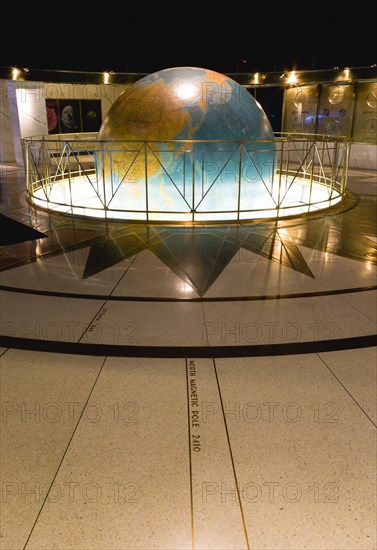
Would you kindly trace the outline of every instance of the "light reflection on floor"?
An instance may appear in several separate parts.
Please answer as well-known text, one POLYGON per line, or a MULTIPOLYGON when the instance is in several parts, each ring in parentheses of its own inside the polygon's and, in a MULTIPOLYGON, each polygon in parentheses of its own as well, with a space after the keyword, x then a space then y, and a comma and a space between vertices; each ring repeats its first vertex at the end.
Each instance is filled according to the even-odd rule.
POLYGON ((4 549, 183 550, 267 549, 374 550, 376 546, 376 337, 376 174, 351 170, 350 192, 345 201, 325 211, 273 222, 266 220, 238 224, 195 226, 154 225, 73 218, 36 209, 26 202, 22 172, 2 171, 1 214, 19 222, 12 234, 2 231, 1 237, 10 241, 2 246, 0 259, 1 393, 2 404, 1 459, 1 544, 4 549))

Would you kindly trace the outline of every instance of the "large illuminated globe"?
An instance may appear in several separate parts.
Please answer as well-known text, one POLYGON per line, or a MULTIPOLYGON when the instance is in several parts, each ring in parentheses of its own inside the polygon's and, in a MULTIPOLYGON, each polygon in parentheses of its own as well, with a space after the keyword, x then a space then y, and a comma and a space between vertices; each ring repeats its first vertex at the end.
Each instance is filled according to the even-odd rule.
POLYGON ((220 219, 222 211, 227 211, 226 219, 233 219, 232 211, 274 207, 270 191, 274 175, 275 146, 273 131, 264 111, 247 90, 225 75, 206 69, 190 67, 179 67, 159 71, 143 78, 123 92, 110 109, 101 127, 98 137, 102 142, 102 151, 96 160, 97 177, 111 199, 111 207, 130 213, 131 218, 137 219, 140 212, 150 211, 150 219, 160 219, 158 212, 165 212, 165 219, 184 219, 178 214, 194 212, 206 219, 220 219))

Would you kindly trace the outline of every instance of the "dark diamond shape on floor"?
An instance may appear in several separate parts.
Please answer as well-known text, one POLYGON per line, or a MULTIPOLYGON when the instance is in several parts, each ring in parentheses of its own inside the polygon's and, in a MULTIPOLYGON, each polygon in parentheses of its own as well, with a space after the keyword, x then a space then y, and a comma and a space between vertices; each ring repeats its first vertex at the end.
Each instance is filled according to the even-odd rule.
POLYGON ((83 279, 90 277, 108 268, 145 250, 147 246, 143 240, 138 234, 137 230, 133 231, 128 234, 123 230, 115 232, 111 235, 100 236, 93 240, 83 275, 83 279))
POLYGON ((148 245, 151 251, 184 281, 194 288, 199 295, 203 296, 228 264, 239 249, 241 243, 228 239, 232 235, 231 228, 222 228, 165 228, 160 234, 158 240, 150 239, 148 245))
POLYGON ((0 214, 0 245, 8 245, 32 240, 36 240, 42 238, 46 238, 47 235, 17 221, 0 214))

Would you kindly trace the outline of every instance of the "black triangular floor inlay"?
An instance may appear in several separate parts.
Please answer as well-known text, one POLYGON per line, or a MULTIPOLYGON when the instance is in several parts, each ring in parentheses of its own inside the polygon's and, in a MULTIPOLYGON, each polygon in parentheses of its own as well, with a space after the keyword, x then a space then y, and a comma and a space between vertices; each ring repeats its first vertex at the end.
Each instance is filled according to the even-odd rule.
POLYGON ((46 238, 47 235, 36 230, 30 227, 8 217, 0 213, 0 245, 7 245, 25 242, 25 241, 36 240, 42 238, 46 238))
POLYGON ((212 229, 199 228, 195 229, 183 228, 170 230, 166 228, 158 241, 150 242, 149 247, 152 252, 183 280, 189 284, 202 296, 207 291, 239 249, 240 243, 226 240, 229 232, 228 228, 212 229))
POLYGON ((146 244, 139 238, 137 234, 133 233, 122 235, 121 233, 115 237, 101 237, 93 241, 89 253, 83 276, 83 279, 90 277, 118 263, 143 251, 147 248, 146 244))
POLYGON ((241 248, 314 279, 314 275, 300 248, 304 247, 357 261, 366 262, 368 266, 377 265, 377 258, 375 207, 375 202, 368 198, 353 203, 341 214, 323 215, 308 219, 304 218, 260 222, 251 224, 236 223, 229 225, 198 225, 126 223, 115 223, 98 224, 95 220, 83 228, 78 221, 71 226, 66 222, 61 226, 49 228, 47 235, 13 219, 0 215, 0 245, 17 245, 3 251, 1 270, 13 268, 60 253, 64 254, 80 248, 90 247, 82 279, 88 278, 148 249, 173 272, 194 289, 199 296, 203 297, 241 248), (43 238, 39 243, 17 244, 43 238))

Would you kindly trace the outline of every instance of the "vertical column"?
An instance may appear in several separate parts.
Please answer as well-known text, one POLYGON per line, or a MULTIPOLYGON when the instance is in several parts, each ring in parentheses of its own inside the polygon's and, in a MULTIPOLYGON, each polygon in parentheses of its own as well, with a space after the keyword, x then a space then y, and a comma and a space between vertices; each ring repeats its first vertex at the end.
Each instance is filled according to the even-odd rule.
POLYGON ((17 110, 18 114, 21 137, 27 137, 48 134, 48 129, 46 109, 46 104, 44 94, 44 83, 38 82, 27 82, 23 81, 17 83, 16 88, 17 110))
POLYGON ((0 163, 15 163, 19 165, 23 164, 20 127, 16 96, 16 83, 8 80, 0 80, 0 163))

